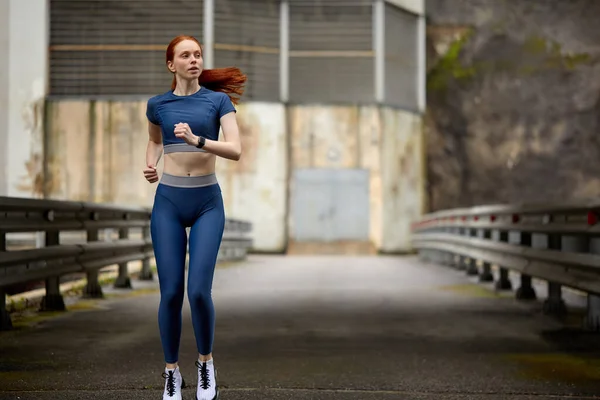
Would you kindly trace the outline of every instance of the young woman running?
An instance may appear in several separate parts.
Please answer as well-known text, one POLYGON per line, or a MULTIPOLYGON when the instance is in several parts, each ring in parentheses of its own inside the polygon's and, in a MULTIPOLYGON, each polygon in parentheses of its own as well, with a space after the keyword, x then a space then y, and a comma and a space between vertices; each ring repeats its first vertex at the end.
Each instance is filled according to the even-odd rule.
POLYGON ((160 286, 160 303, 158 313, 159 330, 166 364, 163 400, 181 400, 181 389, 184 384, 178 365, 184 294, 184 271, 188 239, 185 228, 190 227, 189 246, 188 295, 198 354, 198 383, 196 395, 197 400, 211 400, 219 398, 212 355, 215 315, 211 294, 215 266, 224 228, 225 217, 221 191, 215 175, 216 156, 238 161, 241 155, 241 146, 234 105, 242 93, 246 77, 236 68, 203 70, 202 48, 195 38, 188 36, 178 36, 171 41, 165 54, 168 70, 174 75, 171 90, 148 100, 146 115, 149 121, 149 140, 146 152, 146 167, 142 173, 151 184, 158 181, 157 164, 164 151, 164 170, 156 191, 151 216, 151 233, 160 286), (221 127, 224 141, 218 141, 221 127))

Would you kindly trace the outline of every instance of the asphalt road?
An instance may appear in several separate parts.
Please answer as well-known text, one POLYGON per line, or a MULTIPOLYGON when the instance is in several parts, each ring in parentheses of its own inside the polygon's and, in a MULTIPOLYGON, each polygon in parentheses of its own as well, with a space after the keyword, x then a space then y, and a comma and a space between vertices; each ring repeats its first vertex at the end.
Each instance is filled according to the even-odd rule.
MULTIPOLYGON (((213 287, 217 321, 214 355, 223 399, 322 399, 327 400, 450 399, 600 399, 600 335, 571 329, 562 322, 542 315, 540 303, 518 303, 510 293, 499 295, 450 268, 421 263, 414 257, 252 256, 245 262, 218 268, 213 287)), ((157 327, 158 283, 134 281, 134 291, 108 289, 106 300, 69 302, 69 312, 39 318, 15 318, 16 330, 0 333, 0 399, 161 399, 163 383, 161 376, 164 366, 157 327)), ((188 384, 183 399, 194 399, 196 381, 194 336, 186 297, 179 367, 188 384)), ((574 296, 573 305, 581 301, 574 296)))

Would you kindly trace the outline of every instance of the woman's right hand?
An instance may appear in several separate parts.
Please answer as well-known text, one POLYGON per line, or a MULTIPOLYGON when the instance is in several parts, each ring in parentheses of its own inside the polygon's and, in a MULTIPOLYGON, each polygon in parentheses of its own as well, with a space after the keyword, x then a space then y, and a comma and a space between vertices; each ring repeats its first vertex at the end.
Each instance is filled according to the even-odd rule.
POLYGON ((149 165, 143 170, 144 176, 149 183, 153 183, 158 181, 158 174, 155 166, 149 165))

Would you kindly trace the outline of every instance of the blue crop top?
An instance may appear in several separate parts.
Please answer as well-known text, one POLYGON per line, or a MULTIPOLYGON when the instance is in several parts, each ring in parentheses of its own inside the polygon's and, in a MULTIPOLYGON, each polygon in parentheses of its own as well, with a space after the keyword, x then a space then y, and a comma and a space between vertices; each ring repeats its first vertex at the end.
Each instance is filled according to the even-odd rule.
POLYGON ((200 152, 205 151, 187 144, 183 139, 177 138, 174 134, 174 128, 177 123, 187 123, 194 134, 213 140, 218 140, 220 125, 220 118, 229 112, 236 111, 228 95, 221 92, 216 92, 203 87, 199 91, 191 95, 185 96, 179 96, 170 91, 153 97, 148 100, 146 114, 149 121, 156 125, 161 125, 164 154, 175 152, 200 152))

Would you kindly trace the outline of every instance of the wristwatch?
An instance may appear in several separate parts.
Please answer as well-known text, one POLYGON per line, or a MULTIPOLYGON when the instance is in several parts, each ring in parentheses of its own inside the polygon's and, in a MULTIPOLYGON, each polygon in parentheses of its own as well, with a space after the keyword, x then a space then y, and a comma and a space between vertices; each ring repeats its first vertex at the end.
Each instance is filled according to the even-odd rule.
POLYGON ((201 148, 205 145, 205 140, 207 139, 203 138, 205 137, 199 136, 198 144, 194 147, 201 148))

